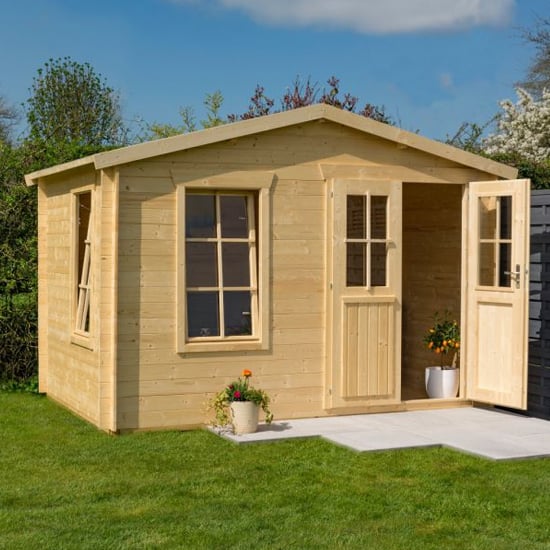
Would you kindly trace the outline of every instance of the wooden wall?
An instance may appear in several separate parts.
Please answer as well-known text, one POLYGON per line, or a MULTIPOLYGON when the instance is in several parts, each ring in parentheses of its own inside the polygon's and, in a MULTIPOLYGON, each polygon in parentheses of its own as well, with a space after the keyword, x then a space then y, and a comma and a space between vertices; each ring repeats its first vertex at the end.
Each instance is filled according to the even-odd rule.
POLYGON ((403 335, 402 360, 402 399, 425 399, 424 374, 425 367, 439 364, 439 357, 426 349, 423 343, 423 336, 432 323, 435 311, 443 314, 447 309, 460 323, 461 291, 461 211, 462 186, 407 183, 403 187, 403 335))
MULTIPOLYGON (((39 229, 40 233, 39 252, 39 300, 40 390, 47 392, 49 396, 95 424, 100 425, 99 382, 99 350, 96 342, 88 348, 72 343, 74 317, 72 313, 74 306, 73 297, 75 293, 72 278, 74 223, 72 190, 84 186, 93 185, 96 180, 95 171, 82 169, 71 173, 53 177, 45 185, 41 184, 39 196, 39 229)), ((99 327, 99 316, 97 294, 92 294, 92 315, 94 331, 99 327)), ((92 262, 92 269, 99 281, 100 260, 96 257, 92 262)), ((100 204, 100 196, 96 192, 92 208, 97 209, 100 204)), ((96 242, 100 238, 96 226, 96 242)))
POLYGON ((323 387, 326 352, 327 254, 332 239, 327 233, 327 181, 332 178, 403 180, 404 277, 403 391, 419 396, 424 366, 433 360, 422 348, 421 336, 436 309, 459 311, 461 185, 434 185, 489 179, 487 174, 328 122, 316 121, 123 165, 105 172, 77 169, 51 177, 41 184, 40 240, 41 386, 54 398, 105 430, 183 428, 201 425, 213 416, 206 413, 206 401, 247 368, 253 371, 253 384, 270 392, 275 416, 280 419, 323 415, 323 387), (271 258, 270 348, 262 351, 222 352, 180 354, 176 353, 176 192, 173 173, 190 172, 194 179, 247 170, 270 171, 275 177, 271 190, 271 239, 267 244, 271 258), (97 340, 91 350, 71 343, 70 220, 71 189, 97 181, 96 228, 96 273, 94 296, 97 340))
MULTIPOLYGON (((326 221, 326 177, 377 178, 398 178, 426 182, 465 182, 480 176, 473 170, 461 168, 449 161, 395 145, 334 124, 316 122, 207 146, 124 166, 120 172, 119 284, 118 295, 118 428, 123 429, 196 426, 206 421, 205 404, 211 396, 247 368, 254 372, 253 383, 272 395, 274 415, 279 418, 305 417, 325 414, 322 404, 325 359, 326 221), (197 178, 244 170, 270 170, 277 176, 272 189, 272 231, 271 316, 272 342, 269 351, 248 352, 176 354, 176 196, 171 170, 187 170, 197 178)), ((419 209, 422 217, 432 207, 438 212, 431 223, 447 223, 449 216, 460 220, 460 187, 443 186, 453 198, 442 191, 430 197, 429 205, 422 207, 422 197, 411 195, 409 215, 419 209)), ((434 285, 421 294, 430 298, 442 296, 436 307, 450 294, 436 286, 451 283, 442 264, 431 277, 434 285)), ((410 222, 412 241, 427 235, 421 226, 416 235, 410 222)), ((430 304, 414 323, 424 325, 424 316, 434 307, 430 304)), ((456 227, 452 227, 442 235, 454 240, 456 227)), ((454 255, 454 249, 440 254, 440 260, 454 255)))

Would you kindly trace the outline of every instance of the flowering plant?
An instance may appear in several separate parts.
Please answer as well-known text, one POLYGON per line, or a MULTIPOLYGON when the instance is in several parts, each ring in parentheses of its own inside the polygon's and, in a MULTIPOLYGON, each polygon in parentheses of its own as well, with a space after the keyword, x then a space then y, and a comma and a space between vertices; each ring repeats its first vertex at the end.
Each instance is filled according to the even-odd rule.
POLYGON ((253 374, 249 369, 244 369, 241 376, 235 381, 230 384, 216 395, 211 403, 211 408, 214 409, 216 418, 215 424, 219 426, 224 426, 230 423, 229 407, 232 402, 243 402, 248 401, 260 406, 265 414, 265 419, 266 423, 271 423, 273 419, 273 415, 269 409, 270 399, 265 391, 251 387, 248 381, 253 374))
POLYGON ((443 369, 443 356, 451 353, 451 358, 450 363, 452 364, 454 357, 458 352, 460 347, 460 331, 459 326, 456 320, 450 321, 448 311, 441 318, 438 313, 435 314, 433 326, 426 332, 423 340, 428 349, 440 356, 440 364, 443 369))

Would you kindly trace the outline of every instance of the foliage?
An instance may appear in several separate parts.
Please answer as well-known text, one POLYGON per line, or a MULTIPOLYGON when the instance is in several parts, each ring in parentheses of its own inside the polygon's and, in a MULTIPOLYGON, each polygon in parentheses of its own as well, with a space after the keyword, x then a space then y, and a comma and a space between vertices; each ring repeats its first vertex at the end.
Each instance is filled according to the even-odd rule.
POLYGON ((215 410, 216 426, 225 426, 230 423, 230 415, 229 410, 231 402, 245 402, 250 401, 261 407, 265 415, 265 421, 270 424, 273 419, 273 415, 270 410, 270 397, 262 390, 251 387, 249 383, 252 372, 245 368, 242 373, 242 378, 240 377, 217 394, 211 402, 211 407, 215 410))
POLYGON ((32 94, 26 105, 26 110, 29 132, 20 144, 0 140, 0 384, 5 388, 19 389, 36 386, 37 360, 37 303, 37 188, 27 188, 23 181, 24 174, 122 144, 124 137, 117 96, 95 72, 89 64, 81 64, 67 58, 47 62, 33 81, 32 94))
POLYGON ((77 158, 125 142, 126 130, 123 125, 118 96, 95 71, 89 63, 80 64, 69 57, 51 59, 40 68, 30 90, 31 96, 26 103, 26 114, 29 131, 27 142, 34 145, 35 153, 41 152, 42 167, 77 158))
POLYGON ((6 99, 0 96, 0 144, 9 142, 12 127, 17 120, 17 113, 15 109, 7 103, 6 99))
POLYGON ((513 152, 507 153, 497 153, 489 156, 494 160, 518 168, 518 178, 530 178, 532 189, 550 189, 550 158, 538 160, 532 160, 524 158, 513 152))
MULTIPOLYGON (((280 110, 285 111, 294 109, 318 103, 328 104, 347 111, 354 112, 381 122, 392 124, 391 118, 385 114, 384 109, 368 103, 358 110, 358 98, 348 93, 340 95, 340 80, 333 76, 327 80, 328 88, 321 89, 317 83, 312 83, 309 77, 304 81, 298 76, 282 98, 280 102, 280 110)), ((228 120, 232 122, 263 116, 277 112, 275 100, 267 96, 263 86, 257 85, 253 95, 250 99, 248 109, 244 113, 228 115, 228 120)))
POLYGON ((30 389, 34 388, 36 384, 37 366, 37 317, 36 296, 35 292, 26 294, 20 294, 15 297, 8 295, 0 299, 0 388, 13 390, 30 389))
POLYGON ((533 30, 529 29, 523 30, 523 38, 528 43, 535 46, 536 50, 534 58, 529 67, 525 80, 518 85, 538 98, 541 98, 544 90, 550 90, 550 18, 538 18, 536 26, 533 30))
POLYGON ((543 92, 541 100, 537 101, 525 90, 517 88, 518 102, 514 103, 507 99, 500 102, 502 111, 497 119, 498 131, 487 138, 484 145, 484 149, 487 154, 513 154, 525 159, 533 161, 539 161, 550 158, 550 90, 543 92))
POLYGON ((477 549, 548 549, 548 515, 550 471, 548 459, 495 462, 443 448, 412 449, 360 454, 319 439, 303 439, 258 444, 236 445, 203 430, 188 432, 152 432, 113 437, 100 432, 42 396, 0 393, 1 422, 0 483, 2 547, 17 549, 38 548, 42 550, 108 548, 172 548, 345 549, 414 550, 477 549))
MULTIPOLYGON (((159 139, 192 132, 197 130, 194 109, 188 106, 180 109, 179 113, 182 123, 178 126, 167 124, 155 123, 148 125, 144 139, 148 140, 153 139, 159 139)), ((206 120, 201 120, 201 126, 205 129, 221 125, 225 123, 220 114, 224 98, 219 90, 211 94, 206 94, 203 104, 205 105, 207 116, 206 120)))
POLYGON ((441 364, 443 368, 443 356, 451 353, 451 363, 454 356, 458 351, 460 347, 460 331, 459 326, 456 320, 450 320, 450 312, 446 312, 442 318, 436 311, 434 318, 434 323, 425 334, 423 341, 427 348, 440 356, 441 364))
POLYGON ((483 137, 486 130, 493 121, 494 119, 483 125, 470 122, 463 122, 459 128, 453 136, 447 138, 445 142, 450 145, 475 154, 483 154, 483 137))

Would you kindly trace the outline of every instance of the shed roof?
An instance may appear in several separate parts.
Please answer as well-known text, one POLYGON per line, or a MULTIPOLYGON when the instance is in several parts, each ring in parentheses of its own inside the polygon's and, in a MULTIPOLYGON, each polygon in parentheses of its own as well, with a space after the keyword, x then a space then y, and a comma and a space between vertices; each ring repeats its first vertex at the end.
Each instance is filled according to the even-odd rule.
POLYGON ((194 148, 313 121, 326 120, 390 141, 401 147, 409 147, 426 153, 445 158, 460 164, 506 179, 516 177, 517 169, 454 147, 384 123, 325 104, 318 104, 310 106, 224 125, 212 128, 129 146, 99 153, 31 173, 25 176, 27 185, 37 184, 39 179, 92 164, 95 169, 103 169, 194 148))

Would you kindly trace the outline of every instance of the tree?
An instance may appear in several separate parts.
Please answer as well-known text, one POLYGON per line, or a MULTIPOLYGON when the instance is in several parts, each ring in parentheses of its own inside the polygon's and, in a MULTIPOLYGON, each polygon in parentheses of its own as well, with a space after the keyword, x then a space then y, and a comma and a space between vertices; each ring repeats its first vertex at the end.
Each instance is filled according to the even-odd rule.
POLYGON ((510 100, 504 100, 500 102, 502 110, 497 120, 498 131, 487 138, 484 149, 489 154, 503 153, 508 154, 514 154, 532 161, 540 161, 547 160, 550 156, 550 90, 543 92, 541 99, 537 101, 525 90, 517 88, 518 101, 514 103, 510 100))
POLYGON ((125 144, 126 132, 122 120, 118 96, 95 71, 89 63, 79 63, 67 57, 47 61, 34 79, 30 90, 31 96, 26 103, 26 114, 29 130, 26 144, 32 144, 44 153, 41 161, 42 167, 80 157, 110 147, 125 144))
MULTIPOLYGON (((179 112, 182 123, 178 126, 167 124, 155 123, 148 125, 145 139, 159 139, 192 132, 198 129, 195 119, 195 113, 192 107, 181 107, 179 112)), ((221 117, 220 112, 224 99, 221 91, 217 90, 211 94, 207 93, 203 102, 206 109, 207 117, 205 120, 201 120, 201 124, 202 128, 210 128, 226 123, 221 117)))
MULTIPOLYGON (((358 111, 357 108, 359 101, 357 97, 347 93, 341 96, 339 86, 340 80, 333 76, 327 80, 328 88, 321 89, 318 83, 312 83, 309 76, 305 82, 298 76, 280 100, 280 110, 285 111, 319 103, 328 104, 347 111, 356 112, 361 115, 385 123, 392 123, 391 118, 384 113, 384 108, 367 103, 358 111)), ((227 117, 229 121, 245 120, 277 112, 275 108, 275 100, 266 96, 264 87, 258 84, 250 101, 246 112, 239 114, 232 114, 227 117)))
MULTIPOLYGON (((5 139, 0 141, 0 387, 26 387, 37 371, 36 340, 37 331, 36 294, 37 255, 36 246, 36 188, 26 188, 23 182, 23 174, 119 145, 124 144, 126 133, 123 125, 117 96, 88 63, 80 64, 67 57, 49 61, 39 70, 31 88, 31 96, 26 103, 28 134, 21 142, 15 144, 5 139)), ((0 112, 0 123, 7 120, 3 113, 12 114, 10 109, 0 112)), ((4 101, 0 108, 7 107, 4 101)))
POLYGON ((4 98, 0 96, 0 143, 4 142, 5 143, 9 141, 10 136, 10 132, 13 125, 17 120, 17 114, 14 108, 10 106, 4 98))
POLYGON ((535 98, 540 99, 545 89, 550 90, 550 18, 539 18, 534 30, 523 30, 523 37, 526 42, 535 46, 536 50, 535 55, 528 69, 526 79, 518 84, 519 86, 532 94, 535 98))

